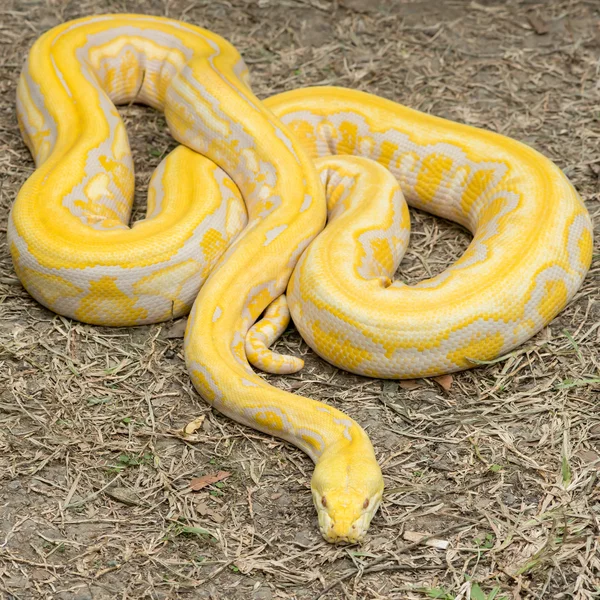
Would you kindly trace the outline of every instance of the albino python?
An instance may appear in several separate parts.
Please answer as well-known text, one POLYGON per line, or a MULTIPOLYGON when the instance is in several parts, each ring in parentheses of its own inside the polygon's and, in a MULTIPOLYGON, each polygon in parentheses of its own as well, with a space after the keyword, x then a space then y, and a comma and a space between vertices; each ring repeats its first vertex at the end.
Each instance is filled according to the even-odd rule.
POLYGON ((579 287, 591 260, 591 223, 583 203, 565 176, 553 163, 525 145, 499 135, 423 114, 373 95, 334 87, 300 89, 259 101, 249 87, 247 70, 237 51, 221 37, 198 27, 164 18, 121 14, 85 18, 53 28, 34 43, 20 78, 17 100, 19 125, 38 167, 22 188, 11 211, 8 235, 15 271, 29 293, 52 311, 92 324, 127 326, 169 320, 191 311, 185 337, 186 364, 198 393, 218 410, 239 422, 294 443, 316 462, 311 489, 325 539, 350 542, 362 539, 383 495, 383 479, 367 434, 354 420, 330 406, 277 389, 255 374, 248 362, 275 373, 301 369, 300 359, 273 354, 267 347, 292 318, 307 343, 326 360, 353 373, 386 378, 415 378, 457 371, 501 355, 535 334, 564 307, 579 287), (462 224, 474 234, 465 255, 443 273, 412 286, 392 280, 408 239, 409 222, 403 194, 410 205, 462 224), (135 177, 126 131, 114 105, 136 101, 164 111, 172 135, 182 144, 160 163, 149 186, 147 218, 129 225, 135 177), (329 227, 304 251, 322 229, 329 209, 329 227))

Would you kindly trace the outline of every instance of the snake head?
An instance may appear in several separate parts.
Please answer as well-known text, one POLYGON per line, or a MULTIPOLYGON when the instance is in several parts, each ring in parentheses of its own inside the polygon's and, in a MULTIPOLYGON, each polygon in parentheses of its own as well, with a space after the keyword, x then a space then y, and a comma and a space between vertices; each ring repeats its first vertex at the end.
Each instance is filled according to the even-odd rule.
POLYGON ((333 543, 359 543, 364 537, 372 519, 380 504, 384 485, 381 472, 369 442, 369 448, 353 448, 353 443, 339 449, 331 448, 322 455, 316 465, 311 484, 313 499, 317 511, 320 530, 326 541, 333 543))

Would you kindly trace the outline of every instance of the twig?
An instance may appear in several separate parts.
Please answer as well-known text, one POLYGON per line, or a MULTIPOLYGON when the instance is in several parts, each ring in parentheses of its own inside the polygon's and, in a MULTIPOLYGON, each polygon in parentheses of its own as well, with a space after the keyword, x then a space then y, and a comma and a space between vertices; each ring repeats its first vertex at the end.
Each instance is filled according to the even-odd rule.
MULTIPOLYGON (((312 600, 318 600, 323 597, 330 591, 346 580, 355 575, 361 575, 386 570, 408 570, 421 569, 434 570, 446 568, 446 565, 437 566, 429 565, 422 566, 402 565, 387 565, 380 567, 376 567, 383 562, 394 559, 394 557, 385 556, 377 559, 365 569, 357 569, 348 572, 329 585, 312 600)), ((415 542, 406 545, 400 548, 395 554, 401 554, 421 545, 428 540, 435 538, 439 538, 452 532, 465 528, 464 523, 427 536, 415 542)), ((482 519, 476 524, 480 524, 485 521, 482 519)))

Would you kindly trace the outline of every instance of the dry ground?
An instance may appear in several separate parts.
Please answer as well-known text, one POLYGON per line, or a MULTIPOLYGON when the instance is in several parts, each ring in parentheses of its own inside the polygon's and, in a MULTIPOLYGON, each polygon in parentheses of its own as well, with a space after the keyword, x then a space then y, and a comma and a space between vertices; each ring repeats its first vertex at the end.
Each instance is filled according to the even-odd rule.
MULTIPOLYGON (((96 328, 60 318, 37 305, 15 279, 4 237, 9 206, 34 167, 17 129, 14 105, 16 79, 28 47, 41 32, 67 19, 109 10, 163 14, 212 28, 235 44, 248 61, 259 96, 299 86, 330 83, 372 91, 428 112, 497 131, 527 142, 557 161, 580 191, 597 223, 600 215, 600 0, 554 0, 547 2, 340 0, 150 0, 1 0, 0 5, 0 477, 0 592, 6 599, 195 598, 355 598, 359 599, 440 598, 512 598, 598 598, 600 593, 600 418, 598 413, 600 317, 598 248, 590 275, 570 306, 530 343, 499 362, 457 375, 448 393, 432 380, 406 384, 364 379, 338 371, 315 357, 292 330, 279 345, 308 358, 301 376, 272 378, 273 384, 330 402, 351 414, 369 430, 383 468, 388 490, 367 542, 359 547, 332 547, 320 540, 308 486, 312 464, 298 450, 234 423, 211 411, 196 395, 184 370, 180 325, 176 323, 128 329, 96 328), (231 477, 197 492, 189 490, 190 479, 224 470, 231 477), (427 533, 451 542, 446 550, 413 543, 409 532, 427 533), (184 441, 176 431, 200 413, 206 417, 198 433, 184 441)), ((400 275, 413 281, 443 269, 465 249, 469 238, 459 227, 413 212, 415 234, 400 275)), ((173 146, 162 117, 144 108, 123 108, 134 148, 140 195, 160 157, 173 146)))

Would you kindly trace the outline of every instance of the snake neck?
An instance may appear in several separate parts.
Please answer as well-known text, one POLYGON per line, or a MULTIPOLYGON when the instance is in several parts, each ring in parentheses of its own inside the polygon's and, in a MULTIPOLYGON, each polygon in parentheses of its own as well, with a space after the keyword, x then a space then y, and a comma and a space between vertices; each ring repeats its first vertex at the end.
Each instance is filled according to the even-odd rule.
POLYGON ((235 295, 228 295, 229 303, 218 302, 225 294, 216 292, 220 278, 210 279, 200 293, 190 316, 185 339, 185 356, 189 373, 198 392, 220 412, 246 425, 290 442, 302 450, 316 463, 324 457, 339 450, 356 449, 357 454, 364 452, 373 456, 373 449, 364 431, 354 420, 335 408, 312 399, 287 392, 271 385, 253 371, 245 358, 244 341, 249 325, 243 314, 248 311, 235 295))

